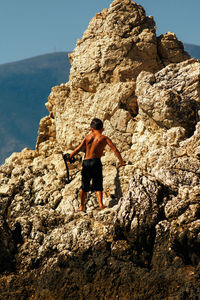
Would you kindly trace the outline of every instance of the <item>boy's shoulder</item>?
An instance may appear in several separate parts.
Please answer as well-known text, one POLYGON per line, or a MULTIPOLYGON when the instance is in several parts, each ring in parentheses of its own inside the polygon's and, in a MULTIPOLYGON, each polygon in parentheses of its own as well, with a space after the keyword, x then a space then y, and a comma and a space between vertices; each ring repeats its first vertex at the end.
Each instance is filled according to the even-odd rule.
POLYGON ((104 135, 102 135, 101 138, 102 142, 106 143, 107 144, 108 144, 110 140, 108 136, 104 135))
POLYGON ((99 134, 97 135, 103 139, 107 139, 108 137, 107 136, 102 134, 99 134))
POLYGON ((108 139, 109 139, 109 137, 105 135, 102 135, 103 138, 108 139))
POLYGON ((89 133, 85 135, 85 139, 87 139, 91 137, 92 135, 93 134, 89 133))

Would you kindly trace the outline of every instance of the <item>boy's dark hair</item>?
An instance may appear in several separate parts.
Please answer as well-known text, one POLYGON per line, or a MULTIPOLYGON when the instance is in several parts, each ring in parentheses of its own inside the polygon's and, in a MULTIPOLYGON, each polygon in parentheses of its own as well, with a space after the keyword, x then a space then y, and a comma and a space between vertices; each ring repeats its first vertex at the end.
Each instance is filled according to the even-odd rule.
POLYGON ((91 123, 90 126, 92 128, 96 130, 99 130, 103 128, 103 123, 100 119, 96 118, 94 118, 91 123))

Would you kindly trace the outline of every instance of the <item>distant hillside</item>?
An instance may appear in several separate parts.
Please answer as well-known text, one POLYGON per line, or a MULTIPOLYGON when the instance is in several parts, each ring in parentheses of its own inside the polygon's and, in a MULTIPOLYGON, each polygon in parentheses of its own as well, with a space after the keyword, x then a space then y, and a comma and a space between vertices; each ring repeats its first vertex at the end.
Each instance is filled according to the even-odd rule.
POLYGON ((5 158, 9 156, 13 152, 20 151, 25 147, 34 148, 36 140, 39 122, 42 117, 49 114, 44 105, 47 99, 52 87, 68 81, 70 66, 67 53, 63 52, 48 54, 12 63, 0 65, 0 104, 1 108, 0 113, 0 136, 1 140, 0 147, 0 165, 4 162, 5 158))
POLYGON ((189 44, 184 44, 184 47, 185 49, 191 56, 192 57, 200 59, 200 46, 189 44))

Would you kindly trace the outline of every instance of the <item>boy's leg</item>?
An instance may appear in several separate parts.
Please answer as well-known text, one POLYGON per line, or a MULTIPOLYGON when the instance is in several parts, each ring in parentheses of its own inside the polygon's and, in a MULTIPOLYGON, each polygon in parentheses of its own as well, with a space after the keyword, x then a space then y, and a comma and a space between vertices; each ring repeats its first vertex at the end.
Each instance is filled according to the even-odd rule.
POLYGON ((78 210, 79 211, 85 211, 85 201, 87 196, 87 192, 84 192, 81 188, 80 196, 81 200, 81 204, 78 210))
POLYGON ((107 207, 103 205, 103 191, 96 191, 96 194, 98 202, 100 209, 103 209, 107 207))

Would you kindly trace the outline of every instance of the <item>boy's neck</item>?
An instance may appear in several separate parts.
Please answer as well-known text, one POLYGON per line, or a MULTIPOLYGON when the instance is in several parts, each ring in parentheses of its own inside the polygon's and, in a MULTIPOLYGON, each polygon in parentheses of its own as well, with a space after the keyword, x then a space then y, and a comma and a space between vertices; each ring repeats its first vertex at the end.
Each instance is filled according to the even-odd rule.
POLYGON ((96 130, 92 128, 91 129, 92 133, 97 134, 102 134, 103 130, 104 129, 96 130))

